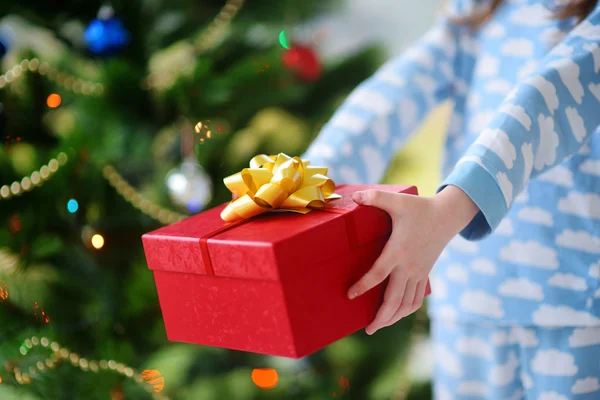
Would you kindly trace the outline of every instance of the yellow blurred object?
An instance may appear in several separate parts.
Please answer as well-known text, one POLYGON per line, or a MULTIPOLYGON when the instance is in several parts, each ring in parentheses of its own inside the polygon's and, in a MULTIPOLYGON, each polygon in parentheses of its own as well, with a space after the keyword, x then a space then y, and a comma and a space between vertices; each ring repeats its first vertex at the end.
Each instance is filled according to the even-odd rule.
POLYGON ((38 164, 37 158, 37 154, 35 148, 31 144, 27 143, 18 143, 11 146, 10 151, 10 160, 13 167, 16 173, 20 175, 25 175, 30 174, 34 170, 35 170, 38 164))
POLYGON ((452 108, 452 103, 445 103, 431 113, 407 144, 396 156, 390 166, 383 181, 384 183, 405 184, 416 185, 419 190, 419 194, 425 196, 433 196, 441 180, 441 166, 442 154, 448 122, 452 108))
POLYGON ((48 113, 44 118, 44 122, 48 125, 55 135, 61 138, 66 138, 73 130, 75 128, 76 118, 74 111, 67 108, 62 108, 61 108, 48 113))

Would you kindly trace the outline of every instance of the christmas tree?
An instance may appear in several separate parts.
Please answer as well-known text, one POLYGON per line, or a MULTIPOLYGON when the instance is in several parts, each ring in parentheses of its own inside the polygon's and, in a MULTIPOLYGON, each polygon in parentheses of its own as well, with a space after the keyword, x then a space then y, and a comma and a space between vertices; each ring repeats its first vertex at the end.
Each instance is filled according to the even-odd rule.
POLYGON ((99 1, 4 1, 0 5, 0 132, 5 145, 0 150, 0 399, 252 399, 320 399, 339 396, 354 399, 429 399, 428 384, 410 385, 407 356, 414 333, 427 328, 421 314, 412 316, 370 338, 361 331, 299 361, 167 341, 152 275, 146 265, 140 235, 231 199, 222 179, 244 168, 256 153, 301 155, 349 91, 374 71, 384 58, 380 50, 371 46, 342 60, 322 65, 314 38, 293 29, 319 12, 341 5, 336 1, 218 1, 120 0, 108 6, 99 1), (270 390, 260 389, 251 379, 254 368, 275 368, 279 384, 270 390))

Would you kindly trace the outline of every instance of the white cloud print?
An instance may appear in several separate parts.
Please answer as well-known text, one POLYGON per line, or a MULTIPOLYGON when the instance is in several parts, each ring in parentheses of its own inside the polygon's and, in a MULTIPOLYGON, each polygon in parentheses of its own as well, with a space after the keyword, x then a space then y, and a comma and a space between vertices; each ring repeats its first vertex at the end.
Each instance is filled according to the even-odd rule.
POLYGON ((514 57, 520 57, 527 58, 532 56, 533 54, 534 45, 530 40, 522 38, 512 38, 505 41, 502 45, 500 49, 501 54, 514 57))
POLYGON ((534 166, 536 170, 541 170, 547 165, 552 165, 556 158, 556 149, 559 144, 559 139, 558 135, 554 130, 554 121, 552 117, 545 117, 542 113, 538 117, 538 122, 540 130, 540 142, 535 157, 534 166))
POLYGON ((520 298, 529 300, 540 301, 544 300, 543 290, 542 286, 525 278, 519 278, 515 279, 508 279, 503 282, 500 285, 498 289, 498 293, 503 296, 520 298))
POLYGON ((380 81, 384 82, 397 87, 405 87, 406 83, 405 79, 396 74, 391 68, 385 68, 375 74, 375 78, 380 81))
POLYGON ((519 365, 519 362, 514 352, 510 352, 508 355, 507 360, 505 364, 495 364, 491 369, 489 373, 489 381, 493 384, 497 386, 504 386, 510 383, 515 379, 516 371, 519 365))
POLYGON ((495 264, 491 261, 487 259, 483 258, 476 258, 471 264, 471 268, 472 270, 481 274, 493 276, 496 274, 496 268, 495 264))
POLYGON ((589 83, 588 87, 591 93, 595 96, 598 101, 600 101, 600 84, 589 83))
POLYGON ((500 107, 499 112, 507 114, 518 120, 529 132, 531 128, 532 121, 528 114, 524 111, 523 107, 509 103, 505 103, 500 107))
POLYGON ((393 110, 393 103, 385 96, 381 93, 362 88, 359 88, 352 93, 348 98, 347 102, 350 104, 356 105, 364 109, 369 111, 378 116, 387 115, 393 110))
POLYGON ((586 160, 581 163, 579 168, 582 172, 600 177, 600 160, 586 160))
POLYGON ((366 130, 366 121, 355 115, 348 112, 343 111, 335 114, 330 123, 332 127, 342 128, 353 134, 358 135, 363 134, 366 130))
POLYGON ((379 118, 372 124, 371 129, 374 136, 378 145, 382 147, 388 143, 390 138, 390 128, 387 116, 382 118, 379 118))
POLYGON ((598 378, 594 377, 588 377, 584 379, 578 379, 575 383, 571 388, 571 393, 576 394, 580 394, 591 393, 600 390, 600 383, 598 378))
POLYGON ((587 284, 585 279, 576 275, 568 273, 555 273, 548 281, 549 285, 566 289, 577 291, 585 291, 587 288, 587 284))
POLYGON ((600 25, 596 25, 592 24, 588 21, 584 21, 578 25, 571 33, 572 35, 581 37, 585 39, 590 40, 596 41, 600 40, 600 25))
POLYGON ((600 336, 598 333, 598 327, 591 327, 587 328, 578 328, 574 329, 572 334, 569 337, 569 347, 574 348, 591 346, 600 344, 600 336))
POLYGON ((360 151, 360 156, 363 161, 364 165, 369 165, 369 168, 366 169, 368 181, 372 182, 376 182, 379 178, 384 173, 386 169, 386 165, 384 161, 384 158, 381 153, 378 149, 372 146, 366 145, 360 151))
POLYGON ((502 172, 498 172, 496 175, 496 179, 504 196, 507 207, 510 207, 513 197, 513 187, 511 182, 506 173, 502 172))
POLYGON ((553 392, 545 392, 541 393, 538 399, 539 400, 569 400, 567 397, 556 392, 552 391, 553 392))
POLYGON ((500 318, 504 316, 504 312, 501 300, 494 296, 488 295, 485 291, 479 290, 468 290, 462 293, 460 301, 460 307, 464 310, 475 314, 495 318, 500 318))
POLYGON ((572 308, 565 306, 559 306, 541 305, 532 315, 532 322, 541 326, 551 327, 574 326, 591 326, 600 324, 600 319, 584 311, 578 311, 572 308))
POLYGON ((512 345, 517 343, 523 347, 536 347, 539 343, 535 330, 531 329, 526 329, 518 326, 514 326, 508 331, 502 331, 494 332, 490 338, 493 345, 498 346, 503 346, 512 345))
POLYGON ((519 219, 525 221, 540 225, 551 226, 553 225, 553 218, 551 213, 539 207, 524 207, 519 211, 517 215, 519 219))
POLYGON ((581 104, 584 93, 584 89, 579 79, 580 73, 580 67, 574 61, 569 58, 563 58, 549 63, 548 66, 557 70, 561 79, 577 103, 581 104))
POLYGON ((578 142, 580 144, 586 135, 586 130, 583 118, 581 117, 576 109, 572 107, 567 107, 565 111, 570 126, 573 134, 578 142))
POLYGON ((535 26, 539 27, 548 25, 548 24, 552 17, 552 12, 548 8, 541 4, 535 4, 531 5, 527 5, 521 7, 511 15, 510 21, 514 24, 518 25, 531 26, 535 26))
POLYGON ((467 283, 468 278, 468 274, 466 268, 458 264, 452 264, 447 267, 446 274, 448 280, 463 284, 467 283))
POLYGON ((589 276, 596 279, 600 279, 600 259, 599 261, 591 265, 589 269, 589 276))
POLYGON ((600 237, 593 236, 586 231, 575 231, 567 229, 556 237, 556 243, 560 246, 574 249, 596 254, 600 254, 600 237))
POLYGON ((538 350, 531 362, 532 371, 541 375, 558 376, 573 376, 578 372, 578 368, 575 364, 574 356, 570 353, 562 352, 556 349, 550 349, 546 350, 538 350))
MULTIPOLYGON (((502 219, 500 223, 496 229, 495 233, 506 236, 512 236, 514 233, 514 228, 512 222, 509 218, 506 217, 502 219)), ((524 193, 527 195, 527 192, 522 192, 520 196, 519 197, 524 193)), ((516 198, 515 201, 517 200, 516 198)))
POLYGON ((490 111, 485 111, 479 112, 472 116, 468 123, 468 130, 476 133, 480 133, 483 135, 484 132, 480 132, 489 124, 496 114, 496 111, 490 111))
POLYGON ((458 395, 465 396, 474 397, 487 398, 489 394, 489 389, 488 391, 487 383, 483 381, 463 381, 458 384, 456 391, 458 395))
POLYGON ((485 89, 487 92, 501 94, 506 94, 511 90, 512 86, 510 83, 505 80, 501 79, 494 79, 490 81, 485 85, 485 89))
POLYGON ((479 76, 497 76, 499 69, 499 60, 495 57, 488 54, 484 54, 478 59, 475 74, 479 76))
POLYGON ((557 269, 559 265, 556 251, 552 248, 543 246, 542 244, 536 241, 525 241, 511 240, 508 245, 500 250, 500 258, 501 260, 516 264, 528 265, 534 267, 552 270, 557 269))
POLYGON ((555 27, 551 27, 546 29, 539 35, 540 40, 542 40, 547 42, 554 43, 558 42, 563 37, 565 33, 559 29, 555 27))
POLYGON ((570 192, 567 196, 560 199, 558 204, 558 208, 561 212, 586 218, 596 219, 600 219, 600 195, 593 193, 586 193, 570 192))
POLYGON ((597 45, 599 44, 593 43, 587 43, 582 46, 584 50, 585 50, 591 53, 594 61, 594 72, 596 73, 600 72, 600 46, 597 45))
POLYGON ((484 35, 494 38, 502 38, 505 34, 505 28, 504 26, 497 23, 490 23, 484 30, 484 35))
POLYGON ((533 73, 534 73, 539 64, 539 61, 535 60, 530 60, 521 67, 518 71, 517 76, 519 80, 521 80, 533 73))
POLYGON ((565 57, 570 57, 572 54, 574 49, 571 47, 563 43, 560 43, 552 49, 551 54, 553 55, 565 57))
POLYGON ((477 242, 465 240, 462 236, 457 236, 448 244, 454 249, 462 253, 474 254, 478 252, 479 248, 477 242))
POLYGON ((461 337, 457 342, 456 347, 458 352, 464 354, 486 359, 492 359, 492 349, 488 343, 484 340, 480 338, 476 337, 461 337))
POLYGON ((416 103, 412 100, 407 98, 401 98, 398 109, 400 118, 400 122, 404 128, 408 128, 412 126, 417 118, 418 111, 418 107, 416 103))
POLYGON ((442 344, 438 344, 436 347, 436 351, 439 356, 437 359, 439 367, 443 369, 447 374, 453 377, 458 378, 462 377, 464 373, 460 359, 457 355, 452 352, 449 348, 442 344))
POLYGON ((508 169, 512 169, 516 158, 516 150, 509 137, 505 131, 498 129, 486 129, 479 135, 475 143, 485 147, 489 149, 497 155, 504 163, 508 169))
POLYGON ((358 184, 362 181, 358 172, 358 171, 351 167, 343 165, 344 166, 339 167, 339 173, 342 178, 346 183, 350 184, 354 183, 358 184))
POLYGON ((561 165, 557 165, 537 177, 538 180, 549 182, 560 186, 569 187, 573 186, 573 173, 566 167, 561 165))
POLYGON ((550 82, 540 75, 533 75, 526 79, 525 84, 532 86, 538 90, 544 99, 549 110, 553 114, 558 107, 559 102, 555 86, 550 82))

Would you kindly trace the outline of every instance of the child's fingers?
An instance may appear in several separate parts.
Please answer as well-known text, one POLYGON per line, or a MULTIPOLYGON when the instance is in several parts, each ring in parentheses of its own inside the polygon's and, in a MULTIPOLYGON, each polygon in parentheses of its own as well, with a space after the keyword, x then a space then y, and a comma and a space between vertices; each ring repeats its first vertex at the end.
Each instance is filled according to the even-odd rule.
POLYGON ((414 299, 409 311, 405 316, 413 313, 419 309, 422 306, 424 298, 427 283, 427 279, 418 282, 414 299))
POLYGON ((372 267, 365 275, 348 290, 348 297, 352 299, 361 295, 368 291, 382 282, 390 275, 390 273, 397 263, 394 259, 394 249, 388 240, 381 254, 372 267))
POLYGON ((401 297, 407 282, 405 277, 399 274, 390 275, 390 281, 386 289, 383 303, 379 309, 374 320, 367 326, 366 330, 367 334, 371 335, 381 328, 384 327, 386 322, 393 316, 401 302, 402 297, 401 297))
POLYGON ((385 323, 384 327, 390 326, 397 322, 405 316, 410 314, 413 301, 418 282, 413 279, 409 279, 407 283, 406 290, 403 298, 400 305, 390 319, 385 323))

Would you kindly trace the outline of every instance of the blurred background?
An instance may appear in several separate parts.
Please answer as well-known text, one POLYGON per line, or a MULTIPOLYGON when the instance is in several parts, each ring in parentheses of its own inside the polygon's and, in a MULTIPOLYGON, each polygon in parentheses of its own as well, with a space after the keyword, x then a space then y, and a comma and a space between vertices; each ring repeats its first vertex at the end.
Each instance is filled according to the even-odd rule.
MULTIPOLYGON (((245 167, 252 156, 260 153, 301 155, 348 93, 389 57, 401 51, 424 32, 434 20, 438 1, 354 0, 265 1, 261 0, 114 0, 111 4, 96 0, 3 0, 0 5, 0 206, 0 399, 46 400, 241 399, 430 399, 431 351, 427 339, 428 326, 424 309, 370 338, 361 331, 303 359, 292 360, 167 341, 151 271, 147 270, 140 235, 231 199, 221 180, 245 167), (255 368, 272 368, 278 375, 277 386, 265 391, 251 380, 255 368)), ((439 180, 439 156, 448 109, 447 105, 435 111, 389 168, 385 183, 417 184, 422 194, 432 195, 439 180)))

